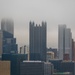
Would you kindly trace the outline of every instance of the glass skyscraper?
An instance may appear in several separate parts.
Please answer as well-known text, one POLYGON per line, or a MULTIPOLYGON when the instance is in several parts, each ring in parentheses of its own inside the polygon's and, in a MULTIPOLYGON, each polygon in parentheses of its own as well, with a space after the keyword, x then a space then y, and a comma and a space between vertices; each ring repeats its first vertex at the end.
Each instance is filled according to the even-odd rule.
POLYGON ((17 51, 18 47, 18 45, 16 43, 16 38, 14 38, 14 25, 13 20, 7 19, 2 19, 1 24, 0 38, 1 41, 2 39, 1 44, 2 48, 1 46, 2 52, 1 50, 2 54, 5 54, 8 53, 6 54, 11 53, 18 53, 18 49, 17 51))
POLYGON ((30 22, 29 25, 30 25, 29 34, 29 44, 30 56, 30 60, 37 60, 46 61, 46 24, 47 26, 46 22, 42 22, 42 25, 40 26, 41 25, 37 26, 37 23, 35 26, 34 22, 30 22))
POLYGON ((2 19, 1 24, 1 29, 2 31, 6 31, 14 35, 14 23, 12 19, 2 19))
POLYGON ((64 60, 64 59, 68 60, 72 60, 72 36, 71 29, 66 27, 66 25, 59 25, 58 30, 58 45, 59 55, 59 59, 64 60))

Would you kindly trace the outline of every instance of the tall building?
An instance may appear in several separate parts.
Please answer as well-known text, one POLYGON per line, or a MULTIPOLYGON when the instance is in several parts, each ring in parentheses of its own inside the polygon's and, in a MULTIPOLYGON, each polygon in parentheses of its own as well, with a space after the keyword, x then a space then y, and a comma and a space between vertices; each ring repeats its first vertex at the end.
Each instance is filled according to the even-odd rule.
POLYGON ((13 29, 14 26, 13 21, 8 19, 4 19, 1 21, 1 25, 0 36, 0 48, 1 52, 0 50, 1 53, 0 54, 7 53, 18 53, 18 49, 17 51, 18 48, 18 45, 16 43, 16 38, 14 38, 14 27, 13 29))
POLYGON ((67 60, 72 60, 72 34, 70 29, 65 26, 67 25, 59 25, 58 32, 58 45, 59 55, 59 59, 64 60, 62 59, 67 60))
POLYGON ((2 19, 1 24, 1 29, 2 31, 6 31, 14 35, 14 24, 13 20, 9 19, 2 19))
POLYGON ((2 31, 0 29, 0 60, 2 56, 2 51, 3 53, 2 48, 2 31))
POLYGON ((39 25, 38 27, 36 23, 36 27, 34 23, 35 22, 30 22, 29 25, 30 25, 29 34, 30 38, 29 36, 29 44, 30 56, 30 60, 37 60, 46 61, 46 24, 47 26, 46 22, 42 22, 42 26, 39 25))
POLYGON ((72 38, 72 61, 75 61, 75 42, 72 38))

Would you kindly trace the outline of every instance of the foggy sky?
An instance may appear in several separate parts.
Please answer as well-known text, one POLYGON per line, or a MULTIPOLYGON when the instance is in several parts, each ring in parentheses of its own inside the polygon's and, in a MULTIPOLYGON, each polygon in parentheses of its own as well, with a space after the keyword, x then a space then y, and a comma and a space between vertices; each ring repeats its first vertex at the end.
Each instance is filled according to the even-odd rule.
POLYGON ((41 24, 42 21, 46 21, 47 23, 47 47, 56 47, 57 49, 58 45, 58 24, 66 24, 69 29, 70 27, 72 31, 72 35, 75 40, 75 0, 0 0, 0 22, 2 18, 12 18, 14 21, 14 34, 17 39, 17 43, 20 45, 18 46, 27 45, 29 44, 29 21, 33 21, 38 24, 41 24))

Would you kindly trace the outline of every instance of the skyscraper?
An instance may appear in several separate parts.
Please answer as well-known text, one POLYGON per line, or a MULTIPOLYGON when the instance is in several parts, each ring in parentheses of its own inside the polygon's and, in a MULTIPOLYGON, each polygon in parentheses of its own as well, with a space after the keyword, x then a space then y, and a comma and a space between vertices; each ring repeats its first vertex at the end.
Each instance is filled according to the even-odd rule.
POLYGON ((73 38, 72 41, 72 60, 75 61, 75 42, 73 38))
POLYGON ((1 24, 1 29, 2 31, 6 31, 14 35, 14 24, 13 20, 9 19, 2 19, 1 24))
POLYGON ((58 45, 59 55, 59 59, 61 59, 64 60, 62 59, 72 60, 72 34, 70 29, 65 26, 67 25, 59 25, 58 32, 58 45))
POLYGON ((30 35, 29 38, 29 44, 30 56, 30 60, 37 60, 46 61, 46 24, 47 26, 46 22, 42 22, 42 26, 39 25, 38 27, 36 23, 36 27, 34 23, 35 22, 30 22, 29 25, 30 25, 29 34, 30 35))
POLYGON ((2 55, 4 53, 17 53, 19 51, 17 50, 18 48, 17 49, 18 45, 16 43, 16 38, 14 38, 14 27, 13 29, 14 25, 14 24, 12 20, 6 19, 2 19, 1 24, 0 38, 1 43, 0 44, 1 48, 0 46, 1 50, 2 55))

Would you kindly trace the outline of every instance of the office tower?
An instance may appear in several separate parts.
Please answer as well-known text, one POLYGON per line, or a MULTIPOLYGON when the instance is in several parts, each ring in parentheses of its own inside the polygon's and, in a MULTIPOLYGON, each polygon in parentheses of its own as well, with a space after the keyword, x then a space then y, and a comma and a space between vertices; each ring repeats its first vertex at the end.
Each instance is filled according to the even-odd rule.
POLYGON ((6 31, 14 35, 14 24, 13 20, 9 19, 2 19, 1 24, 1 29, 2 31, 6 31))
POLYGON ((72 60, 72 35, 70 27, 69 29, 68 27, 65 31, 65 55, 69 55, 69 59, 72 60))
POLYGON ((72 38, 72 61, 75 61, 75 42, 72 38))
POLYGON ((1 43, 0 43, 2 55, 4 53, 18 53, 18 51, 17 48, 18 50, 18 45, 16 43, 16 38, 14 38, 14 30, 13 26, 14 28, 13 21, 8 19, 3 19, 1 22, 1 28, 0 35, 0 39, 1 43))
POLYGON ((2 49, 2 31, 0 29, 0 58, 1 60, 2 52, 3 52, 2 49))
POLYGON ((70 29, 65 26, 67 25, 59 25, 58 34, 58 45, 59 55, 59 59, 64 60, 72 60, 72 34, 70 29))
POLYGON ((30 22, 29 25, 30 25, 29 34, 29 44, 30 56, 30 60, 37 60, 46 61, 46 24, 47 26, 46 22, 42 22, 42 26, 39 25, 38 27, 36 23, 36 26, 34 22, 30 22))
POLYGON ((11 64, 10 61, 0 61, 0 75, 11 75, 10 73, 11 71, 11 67, 10 69, 11 65, 10 67, 11 64))
POLYGON ((52 64, 48 62, 36 61, 24 61, 20 63, 20 75, 53 75, 53 69, 54 71, 53 66, 52 64))
POLYGON ((64 56, 65 50, 65 33, 66 25, 59 25, 58 32, 58 45, 59 55, 59 59, 62 59, 62 61, 64 56))

